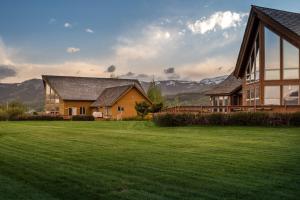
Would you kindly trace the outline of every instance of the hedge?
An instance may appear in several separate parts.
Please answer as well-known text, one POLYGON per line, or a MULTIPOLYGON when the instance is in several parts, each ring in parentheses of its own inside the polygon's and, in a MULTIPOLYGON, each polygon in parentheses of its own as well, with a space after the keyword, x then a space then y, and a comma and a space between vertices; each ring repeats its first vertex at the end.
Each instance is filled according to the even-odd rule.
POLYGON ((76 116, 72 116, 72 121, 93 121, 96 119, 91 115, 74 115, 76 116))
POLYGON ((185 113, 175 114, 171 113, 159 114, 154 115, 153 121, 156 125, 161 126, 178 126, 201 125, 222 125, 226 126, 226 125, 249 126, 300 126, 300 112, 296 113, 280 113, 250 112, 242 112, 238 113, 225 113, 197 114, 185 113))
POLYGON ((11 117, 7 120, 14 121, 59 121, 64 120, 62 116, 46 115, 22 115, 18 116, 11 117))

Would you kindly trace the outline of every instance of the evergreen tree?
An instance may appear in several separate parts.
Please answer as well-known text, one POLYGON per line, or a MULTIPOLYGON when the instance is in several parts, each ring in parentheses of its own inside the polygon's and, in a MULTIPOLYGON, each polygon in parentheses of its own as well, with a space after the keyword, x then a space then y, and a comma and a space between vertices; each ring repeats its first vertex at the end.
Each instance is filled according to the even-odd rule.
POLYGON ((156 84, 154 80, 150 83, 149 89, 148 87, 147 95, 150 100, 155 104, 158 104, 163 103, 163 98, 160 87, 156 84))

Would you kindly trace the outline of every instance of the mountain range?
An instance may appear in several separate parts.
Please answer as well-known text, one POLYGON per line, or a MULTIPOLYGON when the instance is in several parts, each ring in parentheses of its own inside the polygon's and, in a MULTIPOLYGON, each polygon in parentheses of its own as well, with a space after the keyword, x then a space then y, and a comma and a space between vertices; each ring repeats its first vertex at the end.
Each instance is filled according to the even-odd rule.
MULTIPOLYGON (((160 86, 163 95, 168 106, 181 105, 207 105, 209 102, 209 97, 205 96, 205 92, 211 89, 215 85, 225 80, 227 76, 219 76, 221 77, 208 78, 198 81, 167 80, 160 81, 156 81, 156 84, 160 86)), ((44 90, 43 83, 41 79, 33 79, 18 83, 0 83, 0 103, 5 103, 13 101, 18 101, 22 102, 27 105, 30 109, 34 110, 39 111, 43 110, 44 98, 44 90)), ((141 82, 141 83, 146 92, 151 82, 141 82)))

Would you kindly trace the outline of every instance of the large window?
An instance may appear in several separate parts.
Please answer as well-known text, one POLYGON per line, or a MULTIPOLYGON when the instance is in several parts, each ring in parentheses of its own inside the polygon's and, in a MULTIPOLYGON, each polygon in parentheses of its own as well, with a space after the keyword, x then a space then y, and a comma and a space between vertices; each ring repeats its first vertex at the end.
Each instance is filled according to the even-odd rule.
POLYGON ((246 73, 246 79, 247 83, 251 83, 255 82, 259 80, 259 66, 260 68, 259 61, 259 43, 258 36, 257 34, 257 38, 255 43, 251 52, 251 55, 247 66, 246 73))
POLYGON ((298 105, 299 103, 299 85, 289 85, 287 86, 283 86, 283 101, 284 105, 298 105))
POLYGON ((299 49, 294 46, 285 40, 283 40, 283 78, 286 79, 299 79, 299 49))
POLYGON ((46 93, 46 107, 45 109, 46 113, 51 114, 59 114, 59 97, 51 87, 50 87, 47 83, 45 87, 46 93))
POLYGON ((259 105, 260 103, 260 94, 259 87, 255 87, 257 88, 251 88, 246 91, 246 102, 248 106, 250 106, 259 105))
POLYGON ((80 115, 85 115, 86 113, 85 107, 80 107, 80 115))
POLYGON ((264 103, 266 105, 280 105, 280 86, 265 86, 264 103))
POLYGON ((265 80, 279 80, 280 78, 280 37, 271 31, 267 28, 263 28, 265 29, 265 80))

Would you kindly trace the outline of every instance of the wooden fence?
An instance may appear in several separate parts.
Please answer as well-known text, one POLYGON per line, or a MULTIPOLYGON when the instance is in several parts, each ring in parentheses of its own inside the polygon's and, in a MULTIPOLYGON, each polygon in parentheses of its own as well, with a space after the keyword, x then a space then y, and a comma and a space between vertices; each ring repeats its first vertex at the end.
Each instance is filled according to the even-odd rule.
POLYGON ((266 105, 262 106, 180 106, 170 107, 163 110, 162 112, 175 113, 206 113, 221 112, 225 113, 238 112, 300 112, 300 105, 279 106, 275 105, 265 106, 266 105))

